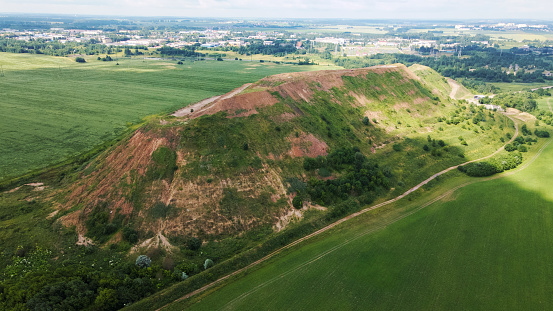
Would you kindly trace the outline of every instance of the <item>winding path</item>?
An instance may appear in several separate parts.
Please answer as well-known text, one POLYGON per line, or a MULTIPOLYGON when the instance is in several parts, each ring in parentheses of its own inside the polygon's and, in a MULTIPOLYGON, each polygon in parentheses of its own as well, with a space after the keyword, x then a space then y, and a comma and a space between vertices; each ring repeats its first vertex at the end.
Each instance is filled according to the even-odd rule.
MULTIPOLYGON (((161 310, 171 304, 187 299, 204 291, 214 286, 231 277, 239 274, 269 259, 285 250, 290 248, 333 228, 349 220, 365 213, 393 203, 402 199, 411 193, 417 190, 439 176, 466 164, 487 159, 495 155, 504 149, 505 145, 513 142, 519 133, 518 123, 508 115, 504 114, 506 116, 515 124, 515 133, 511 139, 503 146, 493 153, 484 157, 447 168, 431 176, 427 179, 398 196, 389 200, 372 206, 347 216, 329 225, 314 232, 291 243, 276 250, 262 258, 252 263, 245 267, 235 271, 221 278, 198 289, 185 295, 178 299, 158 309, 161 310)), ((435 199, 424 205, 421 207, 425 207, 437 201, 453 191, 465 186, 470 183, 466 183, 456 187, 435 199)), ((541 153, 541 149, 540 152, 534 157, 532 161, 541 153)))

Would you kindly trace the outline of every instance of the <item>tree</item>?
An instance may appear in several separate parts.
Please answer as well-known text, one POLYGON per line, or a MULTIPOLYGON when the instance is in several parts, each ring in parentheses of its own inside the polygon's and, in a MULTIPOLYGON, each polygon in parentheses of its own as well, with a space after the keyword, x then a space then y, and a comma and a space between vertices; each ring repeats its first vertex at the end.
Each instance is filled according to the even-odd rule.
POLYGON ((151 261, 151 260, 148 256, 144 255, 140 255, 136 260, 135 263, 138 267, 143 268, 145 268, 150 267, 151 261))
POLYGON ((366 116, 365 116, 362 121, 363 124, 365 125, 369 125, 370 123, 370 121, 368 117, 366 116))
POLYGON ((95 300, 94 304, 98 310, 113 310, 118 309, 117 307, 118 303, 117 292, 113 289, 106 288, 101 290, 100 290, 98 295, 95 300))
POLYGON ((210 259, 206 259, 204 263, 204 269, 207 269, 213 266, 214 264, 214 262, 210 259))
POLYGON ((188 239, 186 243, 187 248, 193 251, 199 250, 202 244, 202 240, 196 237, 191 237, 193 238, 188 239))
POLYGON ((299 195, 297 195, 293 198, 292 203, 293 207, 297 209, 301 209, 303 206, 303 202, 299 195))
POLYGON ((84 58, 80 57, 76 57, 75 61, 79 63, 85 63, 86 61, 84 58))

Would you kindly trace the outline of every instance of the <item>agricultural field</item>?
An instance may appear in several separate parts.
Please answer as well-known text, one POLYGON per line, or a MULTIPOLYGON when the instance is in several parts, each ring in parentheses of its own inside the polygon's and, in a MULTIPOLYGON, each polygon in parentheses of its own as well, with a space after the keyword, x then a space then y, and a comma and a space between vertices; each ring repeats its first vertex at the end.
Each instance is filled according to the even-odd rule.
POLYGON ((170 305, 163 310, 258 310, 328 310, 453 309, 490 310, 523 309, 528 310, 545 309, 552 304, 553 250, 552 195, 548 186, 553 182, 553 169, 549 164, 553 159, 553 144, 548 140, 541 140, 526 157, 528 166, 492 179, 470 179, 455 172, 424 190, 427 195, 409 197, 392 205, 369 212, 302 245, 283 252, 254 270, 191 300, 170 305), (538 158, 534 157, 542 147, 546 147, 538 158), (447 194, 436 202, 434 198, 443 193, 447 194))
POLYGON ((38 169, 77 155, 119 135, 130 125, 140 123, 144 117, 170 112, 202 99, 225 93, 246 83, 255 81, 266 76, 286 72, 331 69, 336 67, 303 66, 253 62, 225 61, 221 62, 211 61, 194 62, 186 60, 183 65, 177 65, 177 61, 138 59, 120 59, 110 62, 101 62, 90 56, 85 63, 76 63, 73 58, 66 58, 35 55, 0 53, 0 64, 2 71, 0 78, 0 115, 5 116, 0 126, 0 181, 38 169))

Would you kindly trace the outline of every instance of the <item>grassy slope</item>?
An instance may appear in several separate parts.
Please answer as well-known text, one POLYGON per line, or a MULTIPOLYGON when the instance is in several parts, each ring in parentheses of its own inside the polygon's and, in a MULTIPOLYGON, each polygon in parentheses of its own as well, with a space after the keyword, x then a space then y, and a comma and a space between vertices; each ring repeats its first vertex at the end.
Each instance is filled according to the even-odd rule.
POLYGON ((179 67, 175 62, 134 59, 119 59, 119 64, 88 59, 88 63, 79 64, 67 58, 19 54, 0 53, 0 64, 3 68, 4 77, 0 77, 0 88, 1 92, 0 115, 6 117, 0 125, 0 180, 57 162, 86 150, 110 138, 125 128, 127 122, 138 122, 147 115, 169 112, 202 99, 227 92, 245 83, 255 81, 266 76, 284 72, 321 69, 319 66, 301 66, 266 64, 243 62, 187 62, 179 67))
MULTIPOLYGON (((553 277, 553 267, 550 263, 553 258, 553 228, 551 206, 553 199, 548 187, 553 180, 553 169, 549 164, 553 159, 553 144, 550 144, 536 162, 524 170, 501 179, 474 183, 457 191, 445 201, 441 201, 383 228, 387 224, 427 202, 429 197, 411 202, 405 200, 383 210, 371 212, 308 244, 267 263, 263 267, 210 294, 195 298, 196 304, 175 304, 167 310, 176 310, 188 305, 193 310, 253 310, 261 308, 271 310, 308 310, 365 309, 378 310, 401 309, 475 309, 488 310, 523 309, 530 310, 547 308, 553 301, 550 293, 553 288, 549 280, 553 277)), ((438 186, 434 195, 468 179, 458 176, 438 186)))

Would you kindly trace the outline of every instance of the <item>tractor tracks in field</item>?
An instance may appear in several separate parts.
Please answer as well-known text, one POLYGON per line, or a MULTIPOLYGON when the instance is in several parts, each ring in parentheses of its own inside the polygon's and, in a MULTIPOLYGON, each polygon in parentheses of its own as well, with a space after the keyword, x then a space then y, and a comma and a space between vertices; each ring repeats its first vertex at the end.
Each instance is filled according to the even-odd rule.
MULTIPOLYGON (((502 113, 514 123, 515 127, 515 133, 508 142, 490 155, 447 168, 431 176, 417 185, 411 188, 402 194, 394 198, 367 208, 349 215, 310 234, 297 240, 274 251, 260 259, 250 264, 198 289, 183 296, 156 310, 161 310, 174 303, 187 299, 219 284, 228 279, 264 262, 285 250, 295 246, 311 238, 321 234, 349 220, 371 211, 398 201, 409 195, 436 178, 461 166, 493 157, 504 149, 505 145, 512 143, 519 134, 519 130, 518 123, 509 114, 502 113)), ((511 175, 525 168, 533 162, 553 139, 548 142, 537 152, 535 156, 522 166, 509 173, 468 182, 455 187, 415 209, 405 214, 399 216, 367 231, 328 250, 309 261, 291 270, 294 271, 320 259, 327 255, 361 237, 374 231, 379 230, 420 210, 450 195, 455 191, 468 185, 474 183, 503 177, 511 175)), ((282 275, 267 281, 257 286, 255 290, 259 289, 276 280, 286 275, 282 275)), ((244 298, 247 292, 238 297, 244 298)), ((289 271, 283 273, 287 275, 289 271)))

